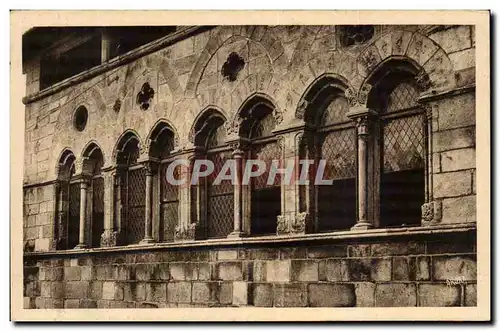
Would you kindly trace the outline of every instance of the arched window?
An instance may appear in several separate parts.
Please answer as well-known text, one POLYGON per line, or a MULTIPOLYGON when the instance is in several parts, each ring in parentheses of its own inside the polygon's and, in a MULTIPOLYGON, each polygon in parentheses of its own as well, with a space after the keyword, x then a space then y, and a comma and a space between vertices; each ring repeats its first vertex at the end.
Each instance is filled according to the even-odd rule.
POLYGON ((120 193, 121 213, 120 217, 121 221, 121 231, 126 244, 137 244, 144 238, 145 230, 144 216, 145 214, 145 170, 143 166, 137 163, 139 156, 139 141, 137 137, 131 133, 126 135, 122 138, 121 147, 118 154, 118 163, 121 168, 120 179, 120 193))
POLYGON ((72 249, 78 244, 79 238, 80 210, 80 183, 74 178, 75 170, 75 157, 73 153, 69 151, 65 151, 60 158, 59 163, 58 179, 59 185, 58 199, 57 208, 58 208, 55 233, 57 242, 56 249, 72 249))
POLYGON ((421 221, 421 207, 425 199, 426 140, 425 117, 423 110, 417 105, 417 99, 419 95, 416 83, 412 74, 401 71, 388 74, 375 86, 369 102, 379 112, 379 138, 376 147, 379 153, 380 185, 379 201, 380 211, 380 227, 388 227, 406 225, 418 225, 421 221))
MULTIPOLYGON (((306 152, 309 159, 314 158, 316 167, 310 173, 309 195, 302 193, 300 205, 304 205, 303 199, 309 198, 309 211, 315 221, 315 231, 321 232, 350 229, 356 222, 357 209, 356 204, 356 188, 357 156, 356 133, 354 124, 346 115, 349 110, 349 104, 344 95, 344 86, 336 81, 324 76, 307 93, 306 98, 308 105, 305 111, 304 119, 311 129, 306 135, 307 151, 301 151, 303 157, 306 152), (322 179, 332 181, 332 185, 315 185, 315 178, 321 174, 318 167, 321 160, 325 165, 322 179)), ((304 186, 300 190, 304 192, 304 186)))
POLYGON ((100 247, 100 239, 104 229, 104 180, 102 176, 103 158, 102 152, 98 146, 92 143, 83 154, 84 158, 86 158, 85 165, 88 169, 90 176, 91 174, 90 186, 88 190, 89 197, 88 201, 90 202, 88 207, 91 211, 90 216, 90 229, 91 233, 90 237, 91 243, 91 247, 100 247))
POLYGON ((275 119, 272 112, 274 108, 270 103, 264 101, 254 103, 248 111, 248 117, 244 124, 244 132, 246 129, 250 140, 250 151, 248 156, 250 159, 263 161, 266 165, 264 173, 260 176, 251 178, 250 185, 250 191, 251 233, 254 235, 276 234, 277 222, 277 216, 281 214, 281 180, 278 174, 272 183, 268 183, 269 172, 273 160, 282 161, 281 149, 277 142, 277 138, 272 132, 276 125, 275 119))
POLYGON ((209 110, 206 114, 199 119, 195 127, 196 132, 195 141, 196 146, 202 148, 204 156, 214 164, 214 171, 205 179, 201 178, 199 182, 200 216, 204 221, 207 238, 225 238, 233 231, 234 225, 234 188, 231 180, 223 180, 217 185, 213 184, 222 169, 223 165, 232 158, 230 148, 225 142, 226 137, 224 125, 225 118, 218 112, 209 110))
MULTIPOLYGON (((152 132, 152 141, 151 156, 159 160, 159 168, 157 179, 157 193, 159 197, 159 227, 158 231, 159 241, 173 241, 175 229, 178 223, 179 207, 179 185, 172 185, 167 179, 167 169, 173 160, 171 153, 174 148, 174 134, 167 124, 162 122, 158 124, 152 132)), ((178 179, 178 172, 173 175, 178 179)), ((180 167, 176 167, 175 170, 178 171, 180 167)))

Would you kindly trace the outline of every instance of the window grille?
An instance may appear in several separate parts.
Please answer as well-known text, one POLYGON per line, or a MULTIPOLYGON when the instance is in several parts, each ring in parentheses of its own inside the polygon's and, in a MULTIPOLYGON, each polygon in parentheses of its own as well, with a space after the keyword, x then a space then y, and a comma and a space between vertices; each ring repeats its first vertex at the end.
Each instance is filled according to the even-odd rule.
MULTIPOLYGON (((162 163, 160 166, 160 207, 161 218, 160 227, 160 241, 173 241, 175 229, 178 223, 179 194, 178 190, 179 186, 168 183, 166 175, 167 169, 170 163, 162 163)), ((174 177, 179 180, 179 167, 175 167, 174 177)))
POLYGON ((99 247, 101 235, 104 230, 104 179, 101 177, 94 177, 92 180, 92 231, 91 239, 92 247, 99 247))
POLYGON ((79 242, 79 235, 80 213, 80 183, 76 182, 76 183, 69 183, 68 216, 68 223, 67 248, 70 249, 74 248, 79 242))
POLYGON ((124 195, 123 199, 126 203, 126 213, 125 217, 126 221, 126 240, 128 244, 137 244, 144 238, 145 228, 144 218, 145 212, 145 170, 142 168, 127 171, 125 176, 125 185, 122 186, 124 195))
POLYGON ((214 181, 220 172, 223 166, 227 160, 231 159, 231 151, 224 151, 220 152, 210 152, 208 155, 208 159, 214 163, 214 172, 208 177, 206 182, 207 188, 206 204, 207 206, 207 238, 221 238, 226 237, 234 230, 234 223, 233 219, 234 215, 234 190, 233 185, 230 180, 224 180, 218 185, 213 185, 214 181))
POLYGON ((426 142, 425 119, 424 115, 417 105, 418 92, 414 84, 410 81, 403 81, 394 87, 388 96, 386 109, 381 117, 381 152, 380 205, 380 223, 382 227, 420 224, 421 214, 421 206, 424 202, 425 196, 425 168, 426 142))
POLYGON ((252 144, 251 159, 264 161, 266 165, 264 173, 260 176, 251 179, 251 233, 259 235, 276 233, 277 216, 281 214, 281 178, 278 173, 273 181, 269 186, 267 182, 271 166, 273 160, 278 160, 281 168, 282 164, 281 149, 276 141, 260 142, 258 139, 272 136, 272 131, 275 126, 275 120, 271 113, 256 122, 253 128, 251 138, 256 139, 252 144))

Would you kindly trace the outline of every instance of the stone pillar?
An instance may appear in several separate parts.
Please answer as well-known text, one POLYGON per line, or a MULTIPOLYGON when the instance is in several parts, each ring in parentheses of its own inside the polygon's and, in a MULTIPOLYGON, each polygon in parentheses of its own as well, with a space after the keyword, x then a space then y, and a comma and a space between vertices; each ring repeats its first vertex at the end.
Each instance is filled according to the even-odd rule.
POLYGON ((111 37, 108 32, 104 28, 101 33, 101 63, 105 63, 106 62, 110 59, 111 55, 111 37))
POLYGON ((74 248, 80 249, 87 248, 86 228, 87 224, 87 193, 89 184, 89 180, 85 177, 80 180, 80 212, 79 235, 79 244, 74 248))
POLYGON ((144 238, 141 242, 141 244, 148 244, 154 242, 152 235, 152 195, 154 170, 155 166, 152 162, 146 162, 145 165, 146 176, 145 191, 145 233, 144 238))
POLYGON ((185 180, 184 184, 179 186, 179 222, 175 229, 174 236, 174 241, 192 241, 196 239, 197 231, 199 231, 198 224, 191 219, 192 214, 191 197, 191 174, 195 158, 195 151, 191 150, 190 152, 179 156, 179 159, 183 159, 186 160, 186 164, 176 166, 180 168, 180 178, 185 180))
POLYGON ((104 231, 101 235, 100 247, 110 247, 118 245, 117 238, 117 231, 115 231, 115 205, 118 201, 115 201, 115 186, 117 179, 117 173, 116 169, 111 169, 113 170, 103 171, 104 189, 104 231))
POLYGON ((281 175, 281 207, 282 212, 277 219, 277 227, 276 231, 277 235, 296 234, 304 234, 311 231, 311 227, 309 213, 300 210, 299 203, 299 150, 300 142, 303 135, 302 131, 298 132, 294 131, 280 135, 278 141, 281 151, 281 175), (291 171, 289 180, 285 174, 289 171, 291 171))
POLYGON ((442 211, 441 201, 435 201, 433 195, 433 147, 432 143, 433 125, 433 114, 432 105, 421 102, 419 103, 425 111, 426 135, 427 133, 426 146, 426 163, 425 176, 426 174, 425 183, 425 202, 421 208, 422 219, 421 221, 422 225, 427 226, 435 225, 441 221, 442 211))
POLYGON ((244 236, 243 225, 243 190, 242 183, 243 167, 243 163, 244 151, 238 147, 232 152, 232 154, 236 166, 236 170, 234 184, 234 227, 233 231, 227 236, 230 238, 240 237, 244 236))
POLYGON ((370 120, 371 117, 377 113, 363 106, 359 105, 350 109, 347 116, 356 122, 358 142, 358 179, 357 183, 358 201, 358 218, 356 223, 352 228, 352 230, 365 230, 373 227, 373 223, 368 216, 368 165, 368 159, 369 147, 368 143, 371 125, 370 120))

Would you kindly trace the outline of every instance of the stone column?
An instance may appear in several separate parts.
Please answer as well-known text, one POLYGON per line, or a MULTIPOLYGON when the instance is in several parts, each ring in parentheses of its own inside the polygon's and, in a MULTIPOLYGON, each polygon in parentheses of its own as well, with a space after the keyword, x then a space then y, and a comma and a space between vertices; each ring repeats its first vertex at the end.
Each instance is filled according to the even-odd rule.
POLYGON ((243 189, 242 185, 243 163, 244 151, 238 147, 236 147, 232 154, 236 166, 236 170, 234 184, 234 230, 227 236, 230 238, 240 237, 244 236, 243 225, 243 212, 242 205, 243 189))
POLYGON ((111 37, 106 29, 104 28, 101 32, 101 63, 105 63, 106 62, 110 59, 111 55, 111 37))
POLYGON ((440 222, 442 214, 442 207, 440 201, 435 201, 433 195, 433 147, 432 143, 433 123, 433 114, 432 105, 421 102, 419 103, 425 111, 425 117, 427 140, 426 152, 425 187, 425 202, 421 208, 422 219, 421 220, 422 225, 427 226, 435 225, 440 222))
POLYGON ((179 186, 179 222, 175 229, 174 236, 174 241, 192 241, 196 239, 197 223, 192 221, 191 216, 192 216, 191 209, 191 174, 195 158, 195 151, 193 150, 183 155, 178 157, 187 161, 187 164, 179 165, 176 167, 180 167, 180 178, 185 179, 185 183, 179 186))
POLYGON ((141 242, 141 244, 148 244, 154 242, 152 235, 152 217, 151 219, 152 211, 152 194, 154 170, 155 166, 152 162, 146 162, 145 165, 146 176, 145 191, 145 233, 144 238, 141 242))
POLYGON ((74 248, 80 249, 87 248, 86 229, 87 217, 86 213, 87 209, 87 194, 89 183, 89 179, 84 177, 80 181, 80 212, 79 235, 79 244, 74 248))
POLYGON ((368 218, 368 158, 369 148, 368 143, 370 132, 370 118, 377 113, 363 106, 359 105, 350 109, 347 116, 356 122, 358 142, 358 179, 357 183, 358 199, 358 218, 356 223, 352 228, 352 230, 365 230, 373 227, 372 221, 368 218))
POLYGON ((115 188, 117 172, 116 169, 110 169, 112 170, 103 171, 104 189, 104 231, 101 235, 100 247, 110 247, 118 245, 117 238, 117 231, 115 231, 115 203, 117 203, 114 198, 115 196, 115 188))
POLYGON ((298 184, 299 176, 299 150, 300 142, 303 136, 302 130, 299 132, 296 131, 292 132, 288 132, 279 136, 278 143, 280 144, 281 154, 280 170, 281 182, 281 215, 278 216, 276 233, 277 235, 296 234, 305 234, 311 230, 311 224, 309 224, 309 213, 300 210, 299 203, 299 188, 298 184), (285 174, 290 170, 290 182, 285 174))

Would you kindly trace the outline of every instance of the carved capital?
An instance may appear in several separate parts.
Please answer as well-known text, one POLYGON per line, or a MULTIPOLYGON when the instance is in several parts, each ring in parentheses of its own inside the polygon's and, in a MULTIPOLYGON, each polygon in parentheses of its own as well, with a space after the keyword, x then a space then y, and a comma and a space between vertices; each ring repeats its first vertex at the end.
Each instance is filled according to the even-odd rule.
POLYGON ((227 136, 234 135, 238 135, 239 131, 239 128, 243 120, 241 117, 237 116, 232 120, 229 120, 224 123, 224 128, 225 126, 227 136))
POLYGON ((174 236, 174 241, 192 241, 196 239, 196 234, 198 226, 198 224, 196 223, 190 223, 189 225, 185 226, 180 225, 175 227, 174 236))
POLYGON ((306 234, 307 224, 309 220, 309 216, 307 212, 300 212, 300 213, 280 215, 277 216, 277 235, 284 235, 291 234, 289 235, 298 234, 306 234))
POLYGON ((151 139, 147 139, 147 141, 143 143, 140 144, 139 148, 140 158, 144 158, 148 157, 150 153, 150 149, 152 145, 152 141, 151 139))
POLYGON ((283 122, 283 113, 280 109, 276 108, 275 109, 272 114, 275 120, 277 126, 283 122))
POLYGON ((304 119, 305 113, 306 110, 309 105, 309 101, 308 101, 304 99, 304 100, 301 101, 296 111, 295 117, 298 119, 304 119))
POLYGON ((430 89, 432 87, 432 83, 430 79, 428 74, 423 70, 421 70, 415 77, 416 82, 419 89, 421 93, 426 91, 430 89))
POLYGON ((369 83, 365 83, 358 92, 351 88, 351 87, 345 90, 345 97, 346 97, 348 101, 350 106, 353 107, 365 106, 366 107, 368 101, 368 97, 372 87, 369 83))
POLYGON ((440 201, 430 201, 432 202, 425 203, 421 206, 422 218, 422 225, 427 226, 438 224, 441 220, 442 216, 442 206, 440 201))
POLYGON ((119 238, 118 232, 110 229, 105 229, 101 236, 100 243, 101 248, 102 247, 110 247, 117 246, 118 244, 118 236, 119 238))

